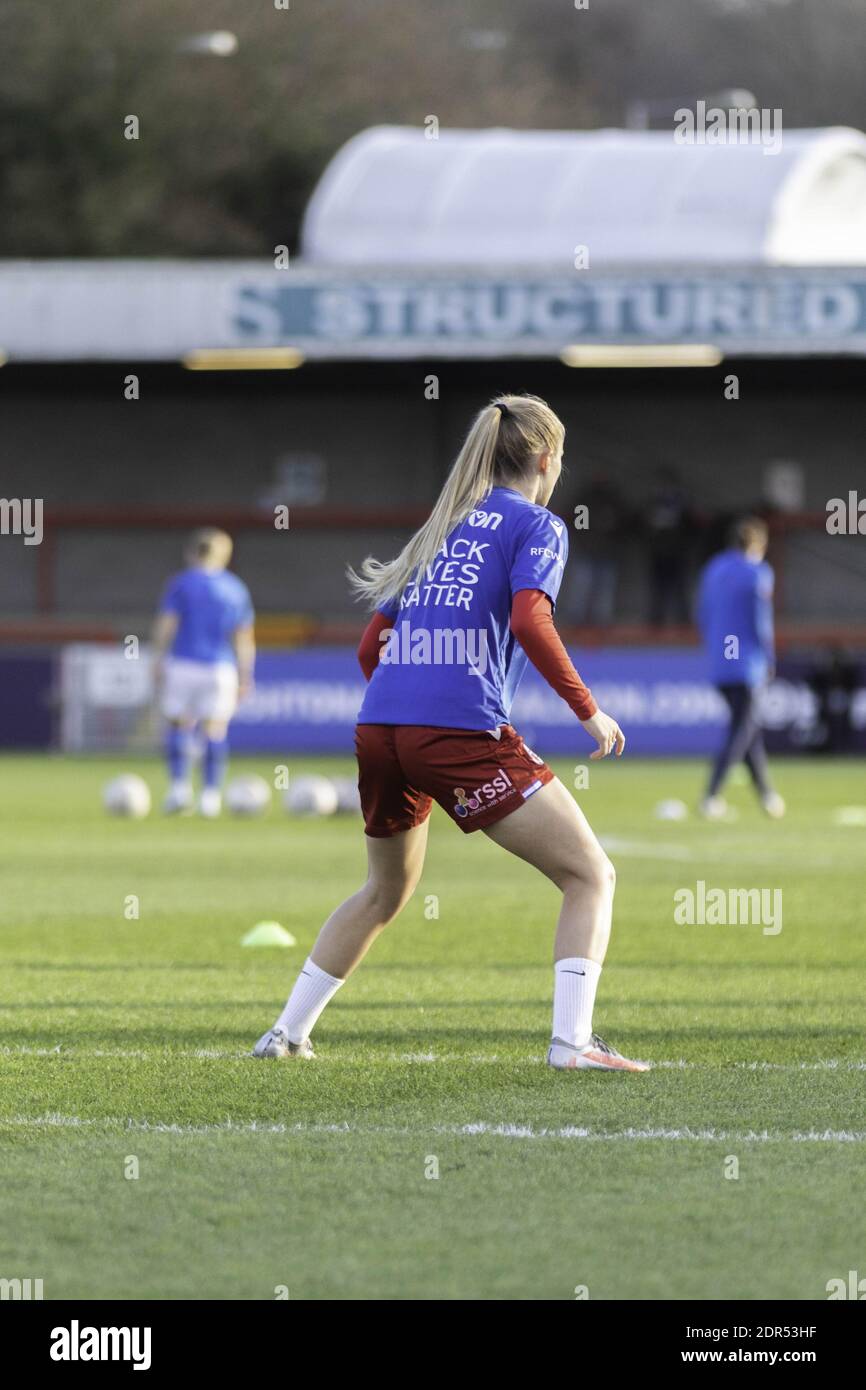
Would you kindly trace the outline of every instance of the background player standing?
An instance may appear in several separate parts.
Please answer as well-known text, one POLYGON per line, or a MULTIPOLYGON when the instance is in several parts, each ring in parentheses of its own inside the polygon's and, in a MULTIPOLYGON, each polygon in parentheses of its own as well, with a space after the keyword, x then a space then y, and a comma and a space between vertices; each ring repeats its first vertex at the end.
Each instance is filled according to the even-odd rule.
POLYGON ((166 753, 171 785, 163 807, 167 813, 188 812, 194 805, 191 771, 194 733, 199 728, 203 737, 203 783, 199 803, 200 814, 212 819, 221 811, 221 788, 227 761, 227 729, 238 703, 251 689, 255 656, 253 603, 246 585, 227 569, 234 545, 228 534, 213 527, 194 532, 185 551, 187 568, 169 580, 163 595, 153 634, 156 690, 167 725, 166 753))
POLYGON ((734 525, 731 546, 712 558, 702 571, 698 603, 698 620, 709 661, 711 677, 728 705, 731 717, 726 737, 713 765, 701 812, 710 819, 723 818, 727 809, 721 790, 732 767, 744 760, 766 813, 777 819, 785 813, 784 799, 770 785, 766 751, 756 709, 757 691, 774 674, 773 570, 765 560, 768 540, 767 524, 758 518, 747 517, 734 525))

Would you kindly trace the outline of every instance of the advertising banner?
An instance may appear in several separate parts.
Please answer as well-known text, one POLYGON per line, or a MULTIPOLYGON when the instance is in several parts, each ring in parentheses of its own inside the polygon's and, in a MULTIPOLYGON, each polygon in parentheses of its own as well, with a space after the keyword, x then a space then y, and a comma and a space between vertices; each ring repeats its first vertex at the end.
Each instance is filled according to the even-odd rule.
MULTIPOLYGON (((707 755, 717 746, 725 726, 727 706, 706 678, 703 654, 696 649, 650 648, 610 648, 570 653, 601 707, 616 718, 627 734, 629 752, 638 755, 707 755)), ((239 711, 231 730, 231 743, 237 751, 274 750, 351 753, 354 721, 363 696, 363 679, 352 649, 314 648, 287 653, 264 652, 258 657, 256 693, 239 711)), ((776 680, 761 694, 761 712, 770 748, 780 751, 809 751, 835 738, 839 744, 835 751, 866 751, 866 666, 855 666, 835 684, 803 661, 781 663, 776 680)), ((520 688, 511 717, 528 742, 543 756, 568 756, 586 753, 586 740, 567 706, 530 666, 520 688)))

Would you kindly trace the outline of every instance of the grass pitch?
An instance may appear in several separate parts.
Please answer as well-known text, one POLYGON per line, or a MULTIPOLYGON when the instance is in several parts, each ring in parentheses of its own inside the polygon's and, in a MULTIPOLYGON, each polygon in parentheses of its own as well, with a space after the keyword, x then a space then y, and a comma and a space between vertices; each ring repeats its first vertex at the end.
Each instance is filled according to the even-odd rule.
MULTIPOLYGON (((159 797, 164 775, 154 763, 7 757, 0 762, 0 991, 0 1277, 42 1278, 50 1298, 390 1299, 573 1299, 584 1286, 591 1298, 826 1299, 826 1281, 864 1267, 866 1157, 863 896, 866 829, 834 824, 833 808, 863 801, 863 765, 812 760, 778 765, 791 814, 780 824, 763 819, 744 785, 730 793, 740 817, 733 825, 655 821, 651 808, 664 797, 694 802, 704 771, 692 762, 596 764, 580 800, 619 869, 615 930, 595 1013, 598 1029, 623 1051, 656 1063, 647 1075, 554 1074, 542 1065, 549 1030, 554 890, 479 834, 465 838, 435 810, 427 867, 418 892, 320 1022, 316 1064, 258 1064, 245 1055, 279 1010, 323 917, 363 877, 364 841, 358 820, 290 821, 276 804, 263 821, 111 821, 100 811, 99 788, 120 767, 141 771, 159 797), (784 929, 772 937, 756 926, 676 926, 673 894, 702 878, 708 887, 781 888, 784 929), (256 921, 274 917, 298 938, 296 950, 242 950, 239 939, 256 921)), ((298 760, 291 770, 351 771, 350 762, 298 760)), ((271 775, 267 759, 234 764, 271 775)))

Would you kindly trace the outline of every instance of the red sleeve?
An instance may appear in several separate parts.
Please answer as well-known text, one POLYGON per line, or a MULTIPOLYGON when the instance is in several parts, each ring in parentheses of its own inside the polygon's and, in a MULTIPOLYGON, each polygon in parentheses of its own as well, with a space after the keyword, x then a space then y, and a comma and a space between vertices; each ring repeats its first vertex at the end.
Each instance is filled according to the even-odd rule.
POLYGON ((376 610, 372 616, 362 636, 357 652, 358 660, 366 680, 369 681, 379 662, 382 632, 392 627, 393 618, 376 610))
POLYGON ((539 590, 519 590, 513 597, 510 624, 511 629, 529 659, 555 692, 562 697, 580 720, 584 721, 592 717, 598 708, 589 689, 580 679, 554 626, 549 596, 539 590))

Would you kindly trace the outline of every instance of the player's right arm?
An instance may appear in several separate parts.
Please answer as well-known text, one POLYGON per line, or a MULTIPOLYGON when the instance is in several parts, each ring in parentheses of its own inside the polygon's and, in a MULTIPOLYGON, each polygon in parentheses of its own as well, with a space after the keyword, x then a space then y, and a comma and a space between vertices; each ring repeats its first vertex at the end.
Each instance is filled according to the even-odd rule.
POLYGON ((370 680, 379 662, 383 635, 392 629, 394 617, 380 609, 373 613, 363 634, 357 650, 357 657, 366 681, 370 680))
POLYGON ((157 691, 163 683, 165 658, 173 643, 179 626, 179 614, 170 608, 164 608, 157 615, 153 627, 151 641, 153 660, 153 677, 154 687, 157 691))

